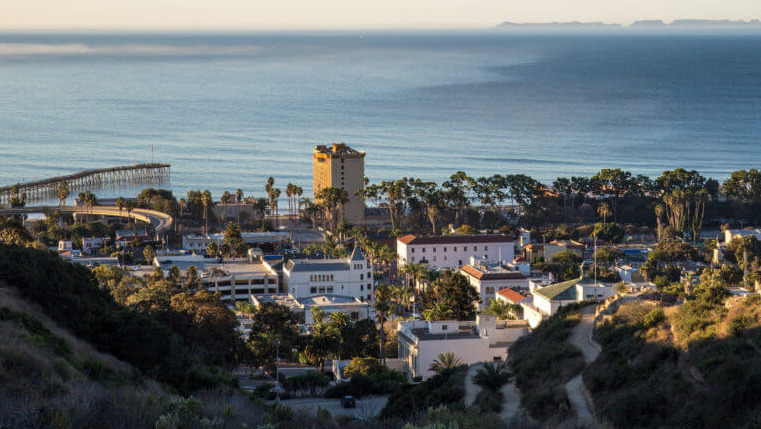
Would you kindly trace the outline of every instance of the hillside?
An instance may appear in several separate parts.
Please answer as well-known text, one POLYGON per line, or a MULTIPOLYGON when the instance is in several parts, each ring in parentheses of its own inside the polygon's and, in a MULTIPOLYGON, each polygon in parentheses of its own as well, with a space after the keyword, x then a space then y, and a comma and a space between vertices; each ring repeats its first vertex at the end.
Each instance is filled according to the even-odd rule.
POLYGON ((614 427, 638 428, 659 427, 690 428, 759 427, 761 421, 761 300, 758 296, 747 298, 726 298, 719 288, 712 293, 698 291, 681 306, 663 307, 659 301, 639 301, 624 305, 597 330, 597 339, 603 346, 602 355, 584 372, 584 380, 593 397, 598 415, 614 427))

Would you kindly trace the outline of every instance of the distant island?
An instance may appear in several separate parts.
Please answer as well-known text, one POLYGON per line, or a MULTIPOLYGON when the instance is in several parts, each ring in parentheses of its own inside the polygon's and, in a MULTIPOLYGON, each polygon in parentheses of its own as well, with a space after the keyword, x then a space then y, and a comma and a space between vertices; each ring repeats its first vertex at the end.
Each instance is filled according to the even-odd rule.
POLYGON ((497 28, 504 29, 552 30, 574 30, 578 29, 585 30, 633 29, 635 30, 644 29, 668 29, 682 30, 705 29, 720 30, 729 29, 756 29, 761 30, 761 21, 757 19, 747 20, 714 20, 692 19, 679 19, 667 24, 662 20, 642 20, 633 22, 631 25, 625 26, 617 23, 609 24, 598 22, 581 22, 577 21, 565 22, 527 23, 504 22, 498 25, 497 28))

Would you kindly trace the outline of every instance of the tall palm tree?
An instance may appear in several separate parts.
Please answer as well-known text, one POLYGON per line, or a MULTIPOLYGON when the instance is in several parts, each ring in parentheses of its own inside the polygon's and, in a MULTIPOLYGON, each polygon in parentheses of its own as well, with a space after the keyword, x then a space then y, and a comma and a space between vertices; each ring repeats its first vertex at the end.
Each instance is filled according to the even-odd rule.
POLYGON ((598 208, 597 211, 600 216, 602 219, 603 223, 606 223, 606 220, 607 216, 610 216, 611 212, 609 205, 606 203, 601 203, 598 208))
POLYGON ((242 203, 243 193, 242 189, 238 188, 235 193, 235 196, 238 204, 242 203))
POLYGON ((389 285, 385 284, 379 284, 375 289, 375 300, 373 304, 376 314, 376 319, 379 325, 379 349, 381 359, 385 365, 385 324, 388 318, 391 314, 393 310, 393 304, 391 300, 391 289, 389 285))
POLYGON ((661 240, 662 218, 663 215, 665 211, 665 207, 661 204, 659 204, 655 206, 655 212, 657 224, 657 238, 659 242, 661 240))
POLYGON ((204 209, 203 216, 205 222, 205 226, 204 233, 208 235, 208 210, 209 206, 211 203, 211 198, 209 194, 205 193, 203 193, 201 197, 202 204, 204 209))
POLYGON ((59 202, 59 207, 62 208, 64 204, 66 199, 70 194, 70 190, 67 182, 64 180, 59 183, 57 190, 57 195, 59 202))
POLYGON ((464 364, 464 362, 452 352, 443 352, 438 355, 436 359, 429 365, 429 370, 438 374, 443 372, 448 369, 454 368, 464 364))

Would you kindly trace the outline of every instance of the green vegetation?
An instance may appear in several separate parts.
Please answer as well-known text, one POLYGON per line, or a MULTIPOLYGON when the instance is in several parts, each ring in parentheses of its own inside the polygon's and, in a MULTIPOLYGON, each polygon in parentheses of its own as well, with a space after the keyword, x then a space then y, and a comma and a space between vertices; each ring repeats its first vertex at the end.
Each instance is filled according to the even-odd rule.
POLYGON ((557 313, 541 323, 532 334, 520 338, 509 350, 508 361, 514 375, 516 384, 522 395, 521 403, 531 416, 542 421, 561 421, 573 416, 567 405, 567 398, 564 388, 565 383, 583 370, 584 363, 581 351, 566 342, 573 329, 580 321, 579 309, 583 304, 563 306, 557 313))
POLYGON ((381 420, 385 419, 409 417, 429 408, 443 405, 452 406, 462 401, 464 394, 464 378, 467 372, 467 366, 458 366, 444 371, 419 384, 413 385, 407 384, 390 395, 387 405, 381 412, 379 417, 381 420))

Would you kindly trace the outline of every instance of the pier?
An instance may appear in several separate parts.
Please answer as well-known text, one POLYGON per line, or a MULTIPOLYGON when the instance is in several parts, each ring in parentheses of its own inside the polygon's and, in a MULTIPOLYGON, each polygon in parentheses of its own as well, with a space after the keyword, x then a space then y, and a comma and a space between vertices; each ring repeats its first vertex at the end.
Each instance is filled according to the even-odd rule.
POLYGON ((169 176, 170 164, 158 163, 147 163, 133 165, 99 169, 91 169, 68 175, 55 177, 8 186, 0 187, 0 204, 8 204, 12 197, 25 195, 27 200, 57 198, 57 191, 61 182, 67 182, 71 194, 75 195, 76 191, 89 190, 112 184, 134 184, 158 181, 165 179, 169 176))

